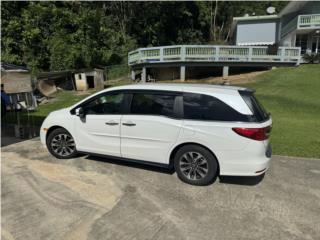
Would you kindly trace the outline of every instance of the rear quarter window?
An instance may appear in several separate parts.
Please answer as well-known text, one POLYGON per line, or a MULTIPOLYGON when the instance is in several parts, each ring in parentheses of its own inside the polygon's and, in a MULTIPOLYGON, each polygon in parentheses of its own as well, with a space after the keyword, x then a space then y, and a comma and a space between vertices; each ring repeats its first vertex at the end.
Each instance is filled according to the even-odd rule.
POLYGON ((262 122, 268 120, 270 117, 270 115, 259 102, 254 95, 252 91, 239 91, 239 92, 241 96, 244 100, 250 109, 253 114, 254 119, 258 122, 262 122))
POLYGON ((249 116, 240 113, 222 101, 212 96, 201 94, 187 93, 183 93, 183 102, 184 118, 193 120, 222 121, 239 121, 246 122, 250 121, 249 116))

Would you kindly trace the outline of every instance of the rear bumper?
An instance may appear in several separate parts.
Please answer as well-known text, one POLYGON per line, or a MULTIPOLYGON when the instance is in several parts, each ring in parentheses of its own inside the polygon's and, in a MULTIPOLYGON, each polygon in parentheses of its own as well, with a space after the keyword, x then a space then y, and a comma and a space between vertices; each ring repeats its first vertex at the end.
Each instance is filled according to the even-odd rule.
MULTIPOLYGON (((267 144, 267 147, 263 146, 252 149, 252 146, 250 147, 251 149, 247 151, 240 151, 236 154, 238 158, 234 158, 229 161, 222 161, 220 164, 220 175, 233 176, 257 176, 262 174, 266 172, 269 168, 272 154, 272 150, 270 144, 267 144)), ((236 153, 232 153, 233 155, 236 153)))
POLYGON ((233 164, 233 166, 229 168, 230 167, 226 167, 225 171, 221 171, 220 174, 220 175, 233 176, 258 176, 264 173, 269 169, 270 163, 271 158, 267 158, 258 160, 257 161, 254 165, 252 162, 237 164, 233 164))

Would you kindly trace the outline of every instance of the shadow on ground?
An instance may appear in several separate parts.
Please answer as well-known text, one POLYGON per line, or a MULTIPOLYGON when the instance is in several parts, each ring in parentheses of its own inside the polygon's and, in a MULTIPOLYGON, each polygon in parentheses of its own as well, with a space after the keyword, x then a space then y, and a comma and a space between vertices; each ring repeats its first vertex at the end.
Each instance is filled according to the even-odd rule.
POLYGON ((130 161, 128 160, 110 157, 108 156, 109 157, 97 156, 89 155, 85 157, 86 159, 94 161, 104 162, 112 164, 124 166, 134 168, 142 169, 144 170, 158 172, 172 175, 176 171, 174 171, 173 167, 164 167, 151 165, 137 162, 130 161))
MULTIPOLYGON (((89 160, 103 162, 116 165, 125 166, 127 167, 140 169, 144 170, 157 172, 172 175, 176 172, 175 171, 173 167, 163 167, 145 164, 137 162, 133 162, 129 160, 120 159, 116 158, 99 156, 89 155, 88 154, 85 158, 89 160)), ((232 176, 219 176, 219 182, 225 184, 243 185, 252 186, 259 184, 263 179, 265 174, 259 175, 261 176, 246 177, 240 176, 242 177, 232 176)), ((217 180, 215 179, 213 183, 217 180)), ((85 156, 84 153, 83 156, 85 156)))

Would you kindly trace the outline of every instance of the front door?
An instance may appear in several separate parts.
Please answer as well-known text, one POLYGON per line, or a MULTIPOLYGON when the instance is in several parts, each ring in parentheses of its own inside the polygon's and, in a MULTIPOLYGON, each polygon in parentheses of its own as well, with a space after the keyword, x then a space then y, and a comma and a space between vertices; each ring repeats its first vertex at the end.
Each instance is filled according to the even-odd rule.
POLYGON ((105 93, 94 98, 82 106, 85 116, 81 118, 79 117, 75 118, 76 132, 76 138, 77 150, 86 152, 116 156, 120 156, 120 131, 121 109, 123 105, 124 95, 123 93, 105 93))
POLYGON ((144 93, 132 93, 131 105, 129 114, 123 115, 121 122, 121 153, 123 157, 128 158, 166 164, 169 162, 169 152, 175 143, 177 139, 183 122, 176 115, 177 95, 169 92, 162 93, 158 91, 150 92, 144 93))

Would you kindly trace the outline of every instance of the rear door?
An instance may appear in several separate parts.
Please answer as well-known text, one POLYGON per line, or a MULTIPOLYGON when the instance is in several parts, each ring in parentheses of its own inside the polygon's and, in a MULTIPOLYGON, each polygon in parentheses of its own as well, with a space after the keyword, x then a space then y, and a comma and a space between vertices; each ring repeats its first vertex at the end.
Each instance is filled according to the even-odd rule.
POLYGON ((178 93, 166 91, 136 91, 131 93, 131 103, 129 109, 129 113, 123 116, 121 120, 121 153, 123 157, 159 163, 167 164, 169 151, 175 143, 178 137, 182 125, 182 121, 179 116, 179 97, 182 102, 182 96, 178 93))
POLYGON ((76 137, 78 150, 88 152, 102 154, 106 155, 121 156, 120 151, 120 123, 125 96, 124 93, 118 92, 114 92, 108 93, 108 92, 93 98, 93 99, 82 105, 85 114, 84 118, 76 117, 75 122, 77 139, 76 137))

